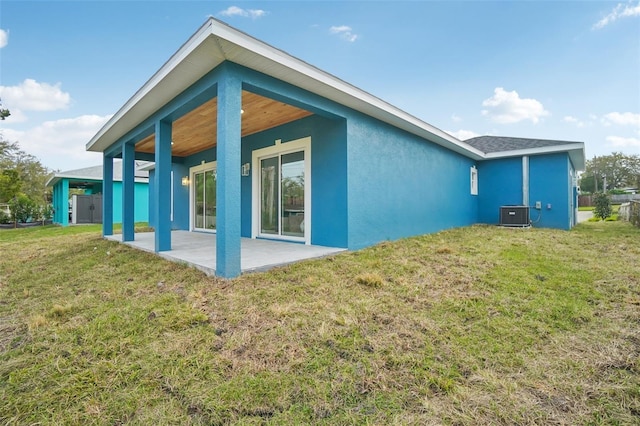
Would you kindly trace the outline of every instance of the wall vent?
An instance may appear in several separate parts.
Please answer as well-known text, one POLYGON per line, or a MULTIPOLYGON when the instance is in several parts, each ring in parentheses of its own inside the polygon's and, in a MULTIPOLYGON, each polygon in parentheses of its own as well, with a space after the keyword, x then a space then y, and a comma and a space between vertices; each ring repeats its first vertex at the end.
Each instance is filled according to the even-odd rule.
POLYGON ((529 206, 500 206, 500 226, 523 227, 530 226, 529 215, 529 206))

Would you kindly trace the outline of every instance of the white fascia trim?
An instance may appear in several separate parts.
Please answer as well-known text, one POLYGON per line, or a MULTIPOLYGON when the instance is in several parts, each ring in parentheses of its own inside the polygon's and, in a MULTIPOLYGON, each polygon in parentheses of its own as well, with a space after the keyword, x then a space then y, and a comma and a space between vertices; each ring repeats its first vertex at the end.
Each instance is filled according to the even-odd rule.
POLYGON ((578 150, 584 150, 584 142, 574 142, 576 143, 561 145, 557 145, 545 147, 506 151, 494 152, 484 154, 484 159, 494 159, 518 156, 543 154, 561 152, 566 152, 578 150))
POLYGON ((483 153, 443 131, 340 79, 259 40, 231 27, 224 23, 213 18, 209 18, 204 24, 111 118, 86 145, 86 150, 90 151, 101 138, 137 104, 146 96, 172 71, 190 54, 210 36, 219 37, 248 51, 272 61, 284 68, 297 72, 328 87, 363 103, 362 107, 369 106, 393 117, 400 119, 401 123, 395 123, 393 119, 384 121, 423 137, 428 134, 436 137, 436 143, 445 145, 449 144, 455 146, 454 150, 478 160, 483 157, 483 153))
MULTIPOLYGON (((102 178, 90 177, 86 177, 75 175, 55 175, 46 182, 45 186, 52 186, 56 184, 63 179, 76 180, 98 182, 102 182, 103 180, 102 178)), ((148 183, 150 179, 143 177, 135 177, 133 182, 140 183, 148 183)), ((113 181, 116 182, 120 182, 123 180, 120 178, 114 178, 113 181)))
POLYGON ((212 23, 210 19, 186 42, 171 57, 115 114, 103 126, 86 145, 86 150, 90 151, 94 144, 107 133, 116 122, 117 122, 151 91, 173 70, 211 34, 211 28, 212 23))
POLYGON ((87 177, 89 176, 71 175, 58 174, 49 179, 45 186, 53 185, 57 184, 60 180, 64 179, 75 180, 82 180, 98 182, 102 181, 102 178, 96 178, 95 176, 87 177))

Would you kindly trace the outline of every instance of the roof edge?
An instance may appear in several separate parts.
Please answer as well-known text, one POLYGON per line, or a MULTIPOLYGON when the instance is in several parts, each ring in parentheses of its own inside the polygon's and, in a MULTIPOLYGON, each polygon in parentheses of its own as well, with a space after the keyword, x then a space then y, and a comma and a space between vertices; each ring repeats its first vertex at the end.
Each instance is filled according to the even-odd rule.
POLYGON ((425 133, 431 135, 432 142, 474 159, 478 160, 483 156, 481 151, 424 121, 361 89, 327 72, 262 41, 211 16, 152 76, 101 128, 86 145, 86 150, 101 152, 106 148, 101 141, 104 136, 158 85, 189 55, 210 36, 219 37, 244 49, 250 53, 270 60, 319 83, 348 96, 362 107, 361 112, 422 137, 425 137, 425 133), (371 114, 377 110, 378 114, 371 114))
MULTIPOLYGON (((48 187, 57 184, 60 180, 65 179, 83 181, 88 181, 99 182, 103 181, 103 178, 89 177, 66 175, 55 175, 46 182, 45 186, 48 187)), ((146 177, 135 177, 133 182, 140 183, 148 183, 150 178, 146 177)), ((123 178, 114 178, 113 181, 116 182, 122 182, 123 178)))
MULTIPOLYGON (((211 33, 212 22, 213 18, 209 18, 159 69, 145 82, 141 88, 136 91, 132 97, 128 99, 125 103, 101 128, 90 140, 86 145, 85 149, 90 152, 94 146, 111 128, 165 77, 190 53, 206 39, 211 33)), ((100 149, 95 151, 102 152, 100 149)))
MULTIPOLYGON (((580 161, 577 165, 574 161, 574 167, 579 171, 583 171, 585 167, 585 146, 584 142, 566 142, 563 144, 543 147, 524 149, 505 151, 501 151, 488 153, 484 153, 484 159, 488 160, 521 156, 530 155, 535 155, 555 153, 565 152, 569 153, 571 152, 580 151, 581 155, 580 158, 575 158, 580 161)), ((572 161, 575 159, 572 156, 572 161)))

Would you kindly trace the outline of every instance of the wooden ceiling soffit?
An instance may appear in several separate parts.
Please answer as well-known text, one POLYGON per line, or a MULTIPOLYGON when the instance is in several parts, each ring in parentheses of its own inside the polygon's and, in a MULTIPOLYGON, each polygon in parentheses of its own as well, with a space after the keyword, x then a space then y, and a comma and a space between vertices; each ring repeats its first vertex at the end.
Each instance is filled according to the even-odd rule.
MULTIPOLYGON (((172 156, 185 157, 212 148, 216 145, 217 124, 217 97, 210 100, 173 122, 172 129, 172 156)), ((291 122, 312 115, 309 111, 243 90, 242 95, 242 118, 241 133, 243 137, 291 122)), ((152 134, 136 144, 135 152, 155 153, 155 135, 152 134)))

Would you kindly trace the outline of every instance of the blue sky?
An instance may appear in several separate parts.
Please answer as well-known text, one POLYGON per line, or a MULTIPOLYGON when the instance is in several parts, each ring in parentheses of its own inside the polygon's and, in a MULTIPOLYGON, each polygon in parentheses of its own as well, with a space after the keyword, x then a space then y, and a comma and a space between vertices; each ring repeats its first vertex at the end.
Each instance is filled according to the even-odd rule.
POLYGON ((615 151, 640 155, 640 1, 464 1, 280 1, 168 1, 0 1, 0 97, 13 116, 0 124, 3 138, 20 143, 22 149, 38 157, 45 166, 60 171, 101 164, 100 154, 84 152, 86 142, 211 15, 346 81, 463 140, 480 134, 585 141, 587 158, 615 151))

